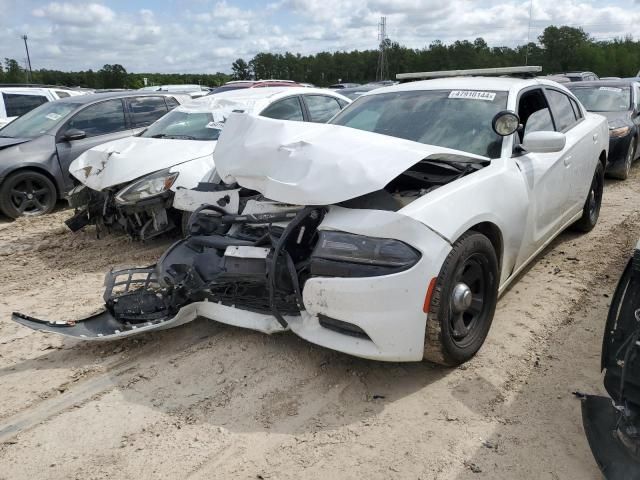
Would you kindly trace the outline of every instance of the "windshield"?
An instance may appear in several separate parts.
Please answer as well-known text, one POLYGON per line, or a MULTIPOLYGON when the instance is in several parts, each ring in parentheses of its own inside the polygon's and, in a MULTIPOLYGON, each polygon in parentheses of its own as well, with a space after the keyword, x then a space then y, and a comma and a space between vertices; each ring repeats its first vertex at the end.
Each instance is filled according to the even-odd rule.
POLYGON ((0 129, 0 137, 25 138, 33 138, 42 135, 63 122, 68 115, 77 108, 78 104, 74 103, 60 102, 55 101, 46 103, 26 113, 0 129))
POLYGON ((575 87, 570 89, 588 111, 595 112, 611 112, 626 111, 631 108, 631 96, 629 87, 614 87, 603 86, 599 87, 575 87))
POLYGON ((218 139, 225 119, 220 112, 216 112, 216 120, 213 112, 188 112, 173 110, 154 123, 140 135, 140 137, 213 141, 218 139))
POLYGON ((461 90, 435 90, 433 91, 405 91, 364 96, 359 98, 334 118, 330 123, 405 139, 432 145, 455 149, 492 158, 499 158, 503 139, 492 130, 492 119, 500 111, 506 108, 508 92, 496 92, 461 90))

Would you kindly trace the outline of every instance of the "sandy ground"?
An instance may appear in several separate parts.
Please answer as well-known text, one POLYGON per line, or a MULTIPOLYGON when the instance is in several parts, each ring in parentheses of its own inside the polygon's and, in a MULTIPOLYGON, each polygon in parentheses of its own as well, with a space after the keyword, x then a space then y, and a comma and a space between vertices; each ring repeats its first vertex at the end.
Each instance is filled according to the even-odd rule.
POLYGON ((588 235, 562 234, 501 299, 488 341, 475 359, 459 369, 446 369, 426 364, 385 364, 356 359, 308 344, 290 334, 268 336, 203 320, 175 329, 117 342, 89 344, 31 331, 9 321, 14 310, 52 319, 78 318, 101 307, 103 273, 113 266, 151 264, 169 243, 169 238, 141 246, 116 237, 97 238, 92 230, 71 235, 61 223, 70 213, 61 211, 47 217, 0 223, 0 479, 214 478, 291 479, 307 478, 384 479, 601 479, 582 431, 579 403, 570 392, 602 392, 599 359, 602 333, 611 293, 640 230, 640 170, 639 166, 627 182, 607 182, 599 226, 588 235))

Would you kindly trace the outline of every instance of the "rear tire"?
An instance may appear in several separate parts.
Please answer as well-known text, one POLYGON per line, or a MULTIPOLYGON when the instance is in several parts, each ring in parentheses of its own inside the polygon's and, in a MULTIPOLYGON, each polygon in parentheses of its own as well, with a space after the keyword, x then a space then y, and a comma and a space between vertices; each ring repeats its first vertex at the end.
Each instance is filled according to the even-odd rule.
POLYGON ((46 214, 51 212, 55 207, 57 199, 57 191, 53 182, 46 176, 40 173, 28 170, 24 170, 12 174, 5 180, 0 188, 0 210, 8 217, 15 219, 22 216, 37 216, 46 214))
POLYGON ((454 366, 464 363, 473 357, 484 343, 492 322, 497 302, 499 277, 497 256, 492 244, 485 235, 471 231, 464 234, 454 245, 442 267, 434 288, 427 318, 423 356, 425 360, 447 366, 454 366))
POLYGON ((599 216, 602 200, 604 184, 604 168, 599 160, 598 162, 586 200, 583 208, 583 212, 581 218, 573 224, 572 228, 578 231, 586 233, 592 230, 597 223, 599 216))

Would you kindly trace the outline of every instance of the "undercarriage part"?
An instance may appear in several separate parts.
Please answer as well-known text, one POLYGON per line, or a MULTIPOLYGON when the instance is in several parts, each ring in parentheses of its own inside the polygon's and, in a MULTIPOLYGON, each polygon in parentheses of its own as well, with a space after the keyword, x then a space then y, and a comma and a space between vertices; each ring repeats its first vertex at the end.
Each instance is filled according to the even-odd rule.
POLYGON ((586 395, 582 401, 582 414, 584 429, 591 449, 595 459, 604 476, 608 480, 627 480, 639 478, 640 474, 640 440, 638 436, 637 423, 624 422, 623 415, 613 404, 609 397, 586 395))
POLYGON ((91 224, 91 222, 87 210, 83 209, 78 211, 70 218, 64 221, 68 228, 73 232, 79 231, 86 226, 91 224))

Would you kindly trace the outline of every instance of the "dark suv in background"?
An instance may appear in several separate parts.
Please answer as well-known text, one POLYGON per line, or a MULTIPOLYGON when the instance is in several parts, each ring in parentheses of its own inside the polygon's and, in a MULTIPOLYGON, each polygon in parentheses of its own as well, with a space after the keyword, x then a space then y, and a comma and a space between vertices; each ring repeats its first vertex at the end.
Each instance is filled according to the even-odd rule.
POLYGON ((70 163, 83 152, 99 144, 138 133, 179 104, 190 100, 189 96, 172 93, 111 92, 71 97, 44 104, 32 110, 0 129, 0 211, 10 218, 16 218, 23 215, 38 215, 50 212, 58 199, 63 197, 73 186, 68 170, 70 163))

